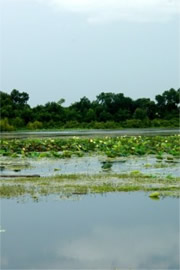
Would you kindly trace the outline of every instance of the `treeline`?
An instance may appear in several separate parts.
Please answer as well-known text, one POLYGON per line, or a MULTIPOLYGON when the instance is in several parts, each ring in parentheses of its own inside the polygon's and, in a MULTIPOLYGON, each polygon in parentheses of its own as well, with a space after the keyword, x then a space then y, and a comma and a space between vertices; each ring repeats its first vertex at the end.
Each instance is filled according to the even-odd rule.
POLYGON ((29 95, 25 92, 20 92, 14 88, 10 94, 0 91, 0 110, 1 114, 0 127, 1 131, 9 131, 19 129, 27 129, 70 128, 119 128, 123 127, 127 128, 136 127, 179 127, 179 105, 180 89, 176 90, 172 88, 169 90, 164 91, 162 95, 157 95, 154 102, 148 98, 142 98, 134 100, 129 97, 126 97, 121 93, 116 94, 103 92, 97 96, 95 100, 91 102, 87 97, 83 97, 79 101, 72 104, 68 107, 63 107, 64 99, 62 99, 56 102, 49 102, 44 105, 39 105, 32 108, 28 105, 29 95))

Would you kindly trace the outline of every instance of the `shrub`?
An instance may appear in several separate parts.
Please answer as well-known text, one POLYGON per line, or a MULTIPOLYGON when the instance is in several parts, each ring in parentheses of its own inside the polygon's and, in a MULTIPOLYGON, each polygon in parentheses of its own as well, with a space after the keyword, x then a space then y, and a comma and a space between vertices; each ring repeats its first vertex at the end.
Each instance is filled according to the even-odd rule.
POLYGON ((99 129, 104 129, 105 127, 104 126, 104 122, 95 122, 97 121, 91 123, 93 124, 92 128, 99 129))
POLYGON ((15 128, 20 128, 25 126, 25 123, 23 119, 19 117, 16 117, 16 118, 12 120, 13 126, 17 127, 15 128))
POLYGON ((179 120, 177 119, 166 120, 162 119, 155 119, 151 121, 152 125, 152 127, 178 127, 179 125, 179 120))
POLYGON ((119 127, 120 125, 120 124, 113 121, 108 121, 104 123, 104 128, 110 129, 114 129, 119 127))
POLYGON ((0 121, 0 131, 13 131, 15 129, 14 126, 10 125, 8 119, 6 118, 2 119, 0 121))
POLYGON ((75 128, 79 127, 79 122, 78 122, 74 120, 72 121, 65 122, 67 123, 64 125, 64 128, 75 128))
POLYGON ((35 122, 30 122, 27 124, 27 128, 31 130, 37 129, 41 129, 43 126, 43 124, 42 123, 38 121, 33 121, 35 122))
POLYGON ((131 120, 126 120, 124 123, 124 127, 129 128, 142 128, 143 126, 143 124, 141 120, 137 119, 129 119, 131 120))

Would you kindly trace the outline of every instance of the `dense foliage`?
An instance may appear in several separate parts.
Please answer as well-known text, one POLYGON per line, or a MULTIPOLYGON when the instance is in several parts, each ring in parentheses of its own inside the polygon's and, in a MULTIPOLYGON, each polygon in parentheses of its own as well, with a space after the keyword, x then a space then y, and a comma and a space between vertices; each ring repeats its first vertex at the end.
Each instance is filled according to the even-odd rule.
POLYGON ((178 157, 180 149, 179 138, 178 134, 172 136, 154 136, 150 137, 144 136, 135 136, 129 137, 125 136, 119 137, 93 138, 80 138, 76 137, 63 139, 59 138, 51 139, 53 138, 45 139, 10 139, 2 139, 1 142, 0 156, 23 157, 44 157, 67 158, 73 155, 82 157, 85 154, 89 153, 93 153, 105 155, 109 157, 116 157, 134 155, 139 156, 151 154, 156 155, 160 160, 164 154, 178 157))
POLYGON ((68 107, 63 107, 64 99, 61 99, 57 102, 49 102, 44 105, 39 105, 33 108, 27 103, 29 99, 29 95, 24 92, 20 93, 19 91, 14 89, 10 94, 0 91, 0 105, 1 114, 0 127, 1 131, 11 131, 15 129, 26 128, 31 129, 54 128, 117 128, 124 127, 128 128, 135 127, 177 127, 179 124, 179 101, 180 89, 176 90, 172 88, 166 91, 161 95, 157 95, 154 102, 148 98, 142 98, 134 100, 129 97, 125 97, 122 93, 117 94, 111 93, 102 93, 97 96, 95 101, 91 101, 86 97, 81 98, 80 101, 74 103, 68 107))

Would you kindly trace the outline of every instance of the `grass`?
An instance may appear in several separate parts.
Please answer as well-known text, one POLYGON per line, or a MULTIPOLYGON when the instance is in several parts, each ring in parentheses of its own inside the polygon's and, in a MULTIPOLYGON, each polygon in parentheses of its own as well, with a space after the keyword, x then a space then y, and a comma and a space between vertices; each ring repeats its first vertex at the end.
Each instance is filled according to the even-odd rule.
POLYGON ((4 184, 0 186, 0 196, 3 197, 9 198, 13 197, 17 197, 21 196, 25 194, 27 190, 27 189, 28 188, 23 185, 13 185, 15 184, 9 185, 4 184))
POLYGON ((110 192, 128 192, 137 191, 154 192, 158 192, 159 196, 171 196, 180 197, 180 178, 163 178, 155 177, 151 175, 144 175, 140 173, 122 174, 117 174, 109 173, 107 174, 88 175, 80 174, 65 175, 61 175, 54 177, 49 177, 35 178, 11 179, 1 180, 0 193, 0 197, 5 198, 16 198, 24 196, 29 196, 33 199, 36 200, 41 197, 53 194, 59 195, 66 195, 71 196, 76 195, 105 193, 110 192))

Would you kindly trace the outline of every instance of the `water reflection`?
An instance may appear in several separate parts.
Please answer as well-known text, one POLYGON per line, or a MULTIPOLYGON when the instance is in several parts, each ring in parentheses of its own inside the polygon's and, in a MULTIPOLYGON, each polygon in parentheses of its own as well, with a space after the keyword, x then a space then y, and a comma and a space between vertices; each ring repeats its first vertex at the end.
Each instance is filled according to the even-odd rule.
POLYGON ((178 241, 179 233, 179 225, 178 221, 179 209, 179 201, 176 199, 168 198, 158 201, 152 201, 142 193, 127 194, 121 193, 119 194, 109 194, 105 196, 86 196, 82 201, 56 201, 52 198, 46 202, 18 204, 12 200, 2 200, 2 226, 6 229, 6 233, 2 234, 2 269, 100 269, 112 269, 117 268, 132 269, 179 269, 179 245, 178 241))
POLYGON ((113 161, 109 161, 105 156, 85 156, 83 157, 74 157, 70 159, 49 159, 45 158, 39 159, 33 159, 27 158, 23 161, 22 159, 14 159, 5 157, 1 157, 0 161, 3 168, 0 172, 1 175, 28 175, 37 174, 41 176, 51 176, 59 174, 94 174, 104 172, 124 173, 128 173, 135 170, 138 170, 146 174, 160 175, 167 176, 167 175, 178 176, 180 175, 179 166, 180 159, 174 159, 173 163, 167 163, 166 160, 162 162, 157 162, 156 157, 152 156, 138 157, 118 158, 113 161))
POLYGON ((126 136, 143 135, 149 136, 166 135, 170 135, 179 134, 179 129, 177 128, 128 128, 130 129, 113 130, 115 129, 109 130, 100 129, 94 130, 96 129, 88 130, 72 130, 52 131, 47 131, 49 130, 43 131, 35 131, 29 132, 31 131, 25 132, 1 132, 0 135, 1 138, 31 138, 36 137, 40 138, 47 137, 70 137, 75 136, 88 137, 109 136, 121 136, 128 135, 126 136))

